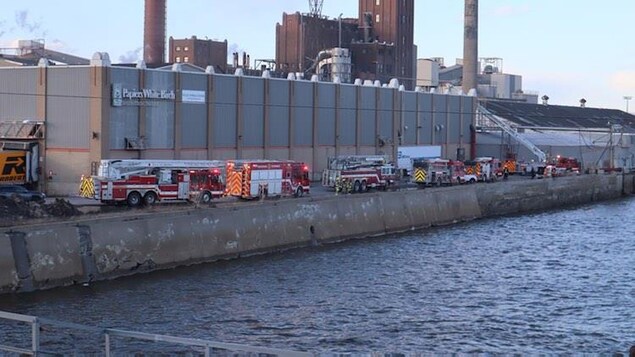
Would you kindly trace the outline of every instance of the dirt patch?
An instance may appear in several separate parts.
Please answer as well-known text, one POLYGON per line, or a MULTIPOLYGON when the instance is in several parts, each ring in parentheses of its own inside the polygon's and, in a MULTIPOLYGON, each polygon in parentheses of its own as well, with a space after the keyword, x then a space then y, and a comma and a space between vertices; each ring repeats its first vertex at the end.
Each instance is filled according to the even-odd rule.
POLYGON ((5 226, 20 225, 29 220, 69 218, 83 214, 79 210, 68 201, 63 199, 57 199, 53 202, 48 204, 25 201, 17 196, 12 198, 4 198, 0 197, 0 226, 7 227, 5 226))

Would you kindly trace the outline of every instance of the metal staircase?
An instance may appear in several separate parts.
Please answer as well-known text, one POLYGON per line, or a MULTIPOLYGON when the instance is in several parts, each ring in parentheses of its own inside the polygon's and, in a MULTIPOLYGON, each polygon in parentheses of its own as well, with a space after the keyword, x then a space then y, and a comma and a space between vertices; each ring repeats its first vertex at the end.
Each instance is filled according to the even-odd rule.
POLYGON ((484 117, 493 123, 502 130, 513 138, 519 143, 531 151, 535 155, 537 156, 539 162, 545 162, 547 157, 546 154, 530 141, 520 134, 516 129, 509 125, 502 119, 493 114, 482 105, 478 105, 477 114, 484 117))

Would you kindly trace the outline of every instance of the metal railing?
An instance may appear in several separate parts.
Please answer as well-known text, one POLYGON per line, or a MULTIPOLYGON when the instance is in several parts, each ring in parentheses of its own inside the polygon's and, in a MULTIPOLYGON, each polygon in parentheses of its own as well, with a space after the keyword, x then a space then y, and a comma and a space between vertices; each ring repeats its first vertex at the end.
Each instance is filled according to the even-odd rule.
POLYGON ((203 352, 206 357, 211 356, 214 350, 220 350, 234 352, 251 353, 259 355, 264 354, 274 356, 289 357, 294 356, 313 356, 312 353, 271 348, 250 346, 240 344, 216 342, 201 339, 185 338, 115 329, 94 327, 32 316, 0 311, 0 319, 18 322, 28 323, 31 327, 31 349, 27 348, 4 345, 0 344, 0 351, 10 352, 25 355, 36 356, 52 354, 60 354, 56 352, 41 350, 41 334, 43 325, 48 325, 71 330, 90 332, 102 335, 104 344, 104 352, 106 357, 112 356, 111 339, 115 337, 125 338, 146 341, 170 343, 185 346, 202 348, 203 352))

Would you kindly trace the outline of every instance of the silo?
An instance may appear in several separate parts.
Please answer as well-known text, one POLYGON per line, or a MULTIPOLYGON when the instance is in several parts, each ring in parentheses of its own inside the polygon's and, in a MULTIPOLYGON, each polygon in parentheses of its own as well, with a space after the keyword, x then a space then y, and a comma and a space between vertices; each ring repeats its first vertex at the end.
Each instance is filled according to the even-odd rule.
POLYGON ((467 94, 470 89, 477 89, 478 61, 478 0, 465 0, 464 19, 464 44, 463 67, 463 83, 462 81, 463 92, 467 94))
POLYGON ((163 64, 165 61, 166 24, 166 0, 145 0, 144 34, 144 61, 149 65, 153 65, 163 64))

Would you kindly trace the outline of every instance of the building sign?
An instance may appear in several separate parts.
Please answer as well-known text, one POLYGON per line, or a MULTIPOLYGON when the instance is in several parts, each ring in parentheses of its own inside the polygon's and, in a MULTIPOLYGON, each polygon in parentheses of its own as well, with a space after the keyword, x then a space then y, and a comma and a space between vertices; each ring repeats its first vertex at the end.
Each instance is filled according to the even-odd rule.
POLYGON ((141 89, 135 89, 125 88, 120 84, 116 83, 112 85, 112 106, 118 107, 126 104, 131 105, 140 105, 149 100, 175 100, 176 96, 174 90, 141 89))
POLYGON ((205 91, 195 90, 182 90, 181 101, 184 103, 197 103, 204 104, 206 99, 206 93, 205 91))

